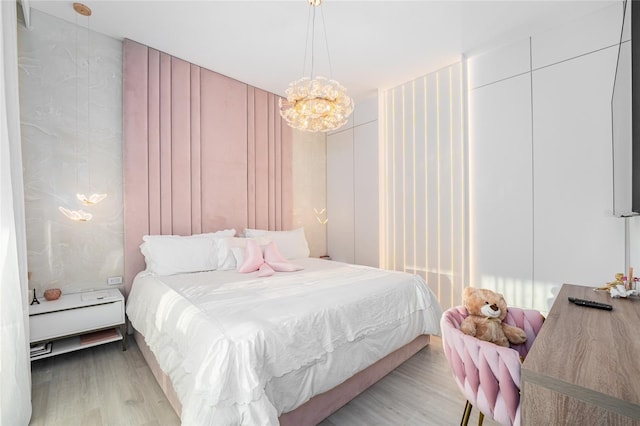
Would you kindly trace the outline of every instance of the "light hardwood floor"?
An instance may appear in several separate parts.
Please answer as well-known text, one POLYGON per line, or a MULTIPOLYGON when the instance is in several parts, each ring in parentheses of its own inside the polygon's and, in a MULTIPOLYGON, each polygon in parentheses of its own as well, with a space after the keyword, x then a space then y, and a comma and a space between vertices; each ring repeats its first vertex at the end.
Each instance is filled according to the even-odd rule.
MULTIPOLYGON (((33 413, 30 425, 88 426, 93 425, 126 426, 159 425, 163 426, 179 425, 180 421, 165 398, 132 338, 130 337, 128 350, 123 352, 118 342, 87 349, 38 361, 32 363, 32 395, 33 413)), ((432 338, 431 344, 344 407, 322 422, 320 426, 431 425, 459 425, 465 401, 454 382, 444 356, 440 338, 432 338)), ((477 424, 478 414, 474 410, 469 424, 477 424)), ((495 426, 495 422, 485 419, 485 426, 495 426)))

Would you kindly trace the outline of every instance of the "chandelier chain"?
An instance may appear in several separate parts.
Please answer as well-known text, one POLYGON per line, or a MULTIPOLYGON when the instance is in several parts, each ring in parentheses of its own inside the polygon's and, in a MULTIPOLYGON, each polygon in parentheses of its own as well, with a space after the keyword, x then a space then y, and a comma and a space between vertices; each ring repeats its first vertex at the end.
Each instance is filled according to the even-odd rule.
POLYGON ((315 48, 315 25, 316 7, 312 6, 313 11, 312 12, 312 23, 311 44, 311 63, 310 78, 313 79, 314 66, 315 48))
POLYGON ((78 177, 79 150, 79 146, 78 142, 79 138, 78 124, 79 118, 79 77, 78 66, 79 68, 78 59, 78 16, 76 13, 75 18, 75 58, 74 56, 75 65, 75 132, 74 148, 75 156, 75 180, 76 192, 79 188, 78 177))
POLYGON ((88 175, 89 191, 93 191, 92 180, 92 175, 90 167, 91 161, 91 100, 90 96, 91 90, 91 43, 90 20, 90 14, 87 18, 87 159, 86 168, 88 175))
POLYGON ((322 21, 323 29, 325 41, 325 46, 327 54, 327 57, 329 69, 329 76, 332 80, 333 76, 332 67, 329 49, 328 40, 325 21, 324 17, 324 13, 322 9, 320 10, 322 21))
POLYGON ((306 69, 307 59, 309 40, 309 24, 311 19, 312 9, 311 7, 308 11, 307 24, 305 42, 305 47, 303 63, 302 76, 306 75, 306 69))

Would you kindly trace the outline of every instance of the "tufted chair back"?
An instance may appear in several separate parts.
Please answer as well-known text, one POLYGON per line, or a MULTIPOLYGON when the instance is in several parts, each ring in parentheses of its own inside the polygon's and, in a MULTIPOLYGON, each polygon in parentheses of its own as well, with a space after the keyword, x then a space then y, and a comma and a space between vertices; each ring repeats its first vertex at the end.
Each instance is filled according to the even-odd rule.
POLYGON ((462 322, 468 314, 465 306, 456 306, 444 312, 441 319, 442 338, 444 351, 456 382, 468 401, 464 412, 467 419, 472 405, 476 406, 483 414, 504 425, 520 425, 520 390, 521 356, 524 360, 542 325, 544 318, 539 311, 514 308, 509 308, 504 323, 522 328, 528 337, 525 343, 507 348, 483 341, 463 333, 459 329, 462 322))

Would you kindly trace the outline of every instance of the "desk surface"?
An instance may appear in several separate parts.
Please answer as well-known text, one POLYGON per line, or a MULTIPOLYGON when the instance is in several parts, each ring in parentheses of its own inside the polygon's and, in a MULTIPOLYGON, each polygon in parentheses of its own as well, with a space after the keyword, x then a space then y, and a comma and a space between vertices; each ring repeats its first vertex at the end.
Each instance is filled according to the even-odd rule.
MULTIPOLYGON (((540 410, 542 401, 527 399, 527 392, 536 393, 535 388, 543 388, 547 395, 558 394, 618 415, 640 420, 640 299, 636 297, 625 299, 611 299, 608 293, 603 291, 594 292, 592 287, 564 284, 561 289, 555 302, 522 367, 523 395, 523 421, 530 425, 536 411, 540 410), (592 300, 613 305, 612 312, 579 306, 567 301, 568 296, 592 300)), ((569 407, 556 406, 554 409, 567 411, 569 407)))

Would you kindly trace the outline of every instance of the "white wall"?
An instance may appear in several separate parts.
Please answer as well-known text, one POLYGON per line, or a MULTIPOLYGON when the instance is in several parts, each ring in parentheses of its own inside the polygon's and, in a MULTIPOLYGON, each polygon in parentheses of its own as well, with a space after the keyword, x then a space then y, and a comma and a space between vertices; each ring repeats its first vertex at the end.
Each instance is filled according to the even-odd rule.
MULTIPOLYGON (((469 93, 469 175, 470 259, 471 285, 490 288, 504 292, 509 304, 527 306, 530 293, 521 292, 517 294, 506 292, 506 288, 531 288, 533 273, 533 216, 531 139, 532 135, 531 112, 531 75, 527 73, 493 84, 476 88, 469 93)), ((469 71, 470 79, 473 69, 470 65, 469 71)))
POLYGON ((304 227, 305 235, 309 245, 310 256, 315 257, 324 256, 327 252, 327 228, 324 222, 326 218, 327 195, 326 164, 326 139, 324 134, 318 133, 312 133, 294 130, 293 135, 293 213, 294 227, 304 227))
POLYGON ((471 284, 502 292, 511 305, 548 310, 557 288, 563 283, 600 285, 613 279, 614 274, 624 270, 624 225, 622 220, 613 216, 613 172, 611 162, 611 98, 622 17, 622 4, 617 3, 582 19, 568 23, 558 28, 468 59, 469 103, 470 232, 471 284))
POLYGON ((19 25, 20 100, 28 258, 28 268, 31 273, 30 288, 35 288, 40 296, 46 288, 59 287, 65 292, 105 287, 109 276, 123 276, 122 159, 122 49, 120 41, 94 32, 90 33, 90 55, 88 63, 88 38, 86 29, 31 9, 31 30, 19 25), (82 209, 94 215, 90 222, 74 222, 62 215, 59 206, 73 210, 82 209), (107 193, 107 199, 94 206, 84 207, 76 198, 77 193, 89 195, 95 192, 107 193), (90 70, 90 87, 86 80, 90 70))
POLYGON ((378 126, 377 119, 378 107, 377 96, 357 103, 348 123, 340 129, 327 135, 327 230, 328 252, 333 260, 378 267, 379 263, 379 251, 378 232, 379 228, 378 197, 378 126))

